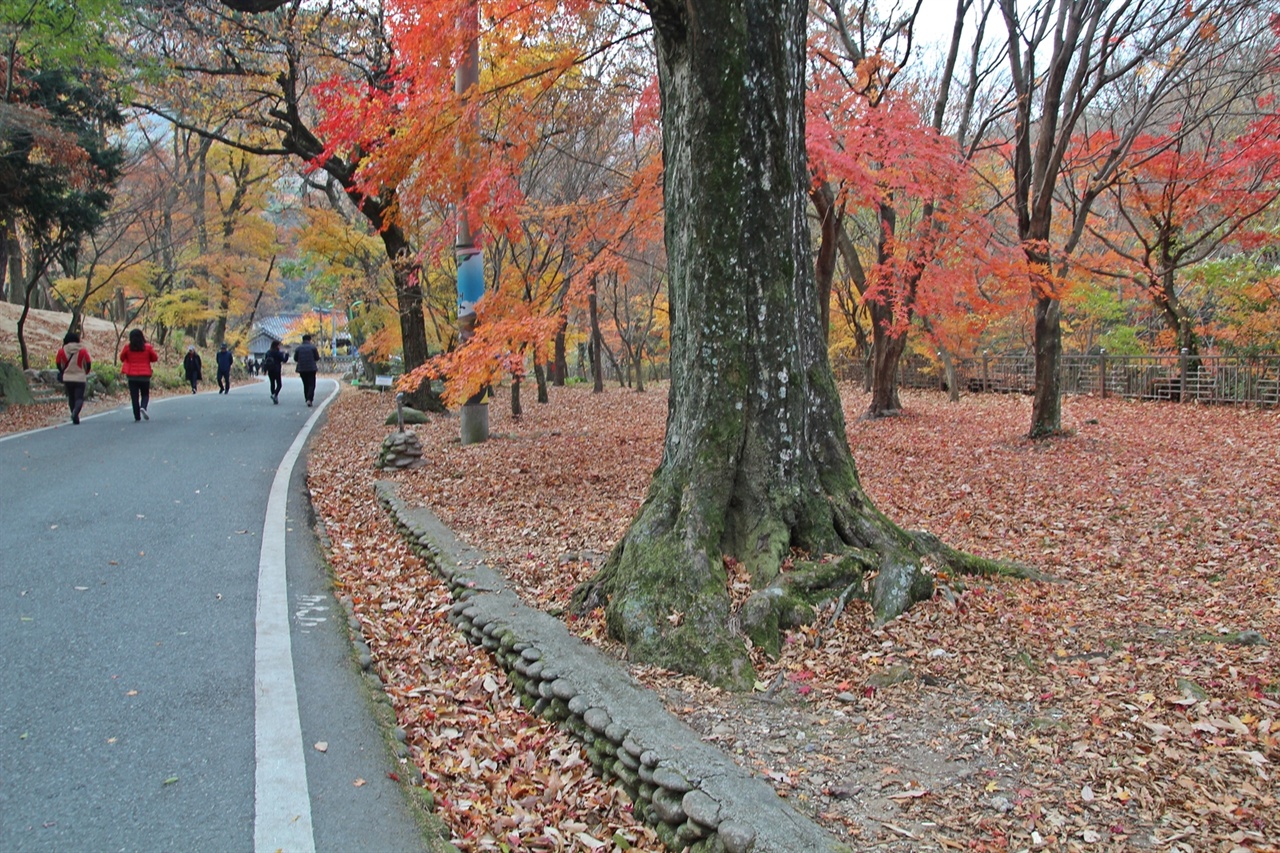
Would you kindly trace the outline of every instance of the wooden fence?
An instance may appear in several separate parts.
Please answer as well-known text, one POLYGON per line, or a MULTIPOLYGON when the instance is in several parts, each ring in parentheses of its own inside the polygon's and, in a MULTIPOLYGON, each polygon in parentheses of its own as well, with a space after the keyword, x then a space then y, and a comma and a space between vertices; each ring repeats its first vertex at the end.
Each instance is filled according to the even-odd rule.
MULTIPOLYGON (((1088 355, 1064 355, 1061 359, 1061 389, 1063 394, 1088 394, 1139 399, 1278 407, 1280 403, 1280 353, 1253 357, 1179 354, 1140 356, 1114 356, 1102 352, 1088 355)), ((977 358, 957 359, 955 367, 957 386, 973 393, 1009 393, 1032 394, 1034 387, 1034 362, 1031 355, 1005 356, 985 354, 977 358)), ((946 388, 946 382, 941 367, 925 358, 905 359, 899 376, 902 387, 925 388, 946 388)), ((839 367, 842 378, 860 382, 865 375, 865 365, 848 361, 839 367)))

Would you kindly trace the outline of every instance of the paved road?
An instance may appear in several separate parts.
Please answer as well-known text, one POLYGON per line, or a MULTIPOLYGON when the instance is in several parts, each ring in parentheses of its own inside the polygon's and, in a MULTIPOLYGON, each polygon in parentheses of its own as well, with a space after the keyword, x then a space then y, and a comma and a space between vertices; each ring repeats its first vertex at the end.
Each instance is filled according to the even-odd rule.
POLYGON ((135 423, 127 406, 70 424, 0 440, 0 851, 128 851, 421 850, 424 842, 398 786, 386 776, 393 769, 351 656, 343 612, 332 597, 313 533, 303 479, 305 440, 337 386, 321 379, 314 410, 304 407, 299 379, 289 377, 278 405, 271 404, 264 385, 153 400, 150 421, 135 423))

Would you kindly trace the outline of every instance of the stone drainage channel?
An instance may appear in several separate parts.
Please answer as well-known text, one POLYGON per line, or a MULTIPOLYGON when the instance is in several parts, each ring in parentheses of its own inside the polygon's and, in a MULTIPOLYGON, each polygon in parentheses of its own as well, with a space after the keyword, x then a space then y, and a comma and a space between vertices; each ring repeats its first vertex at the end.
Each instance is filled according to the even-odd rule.
POLYGON ((493 652, 533 712, 551 720, 578 738, 601 777, 622 787, 634 803, 636 814, 652 826, 670 849, 734 853, 850 851, 824 829, 779 797, 768 784, 745 770, 671 714, 650 691, 638 685, 618 663, 571 634, 561 621, 523 603, 497 572, 485 565, 483 553, 462 543, 426 508, 409 506, 399 498, 396 485, 378 481, 376 495, 412 548, 448 583, 455 601, 449 620, 472 641, 493 652))

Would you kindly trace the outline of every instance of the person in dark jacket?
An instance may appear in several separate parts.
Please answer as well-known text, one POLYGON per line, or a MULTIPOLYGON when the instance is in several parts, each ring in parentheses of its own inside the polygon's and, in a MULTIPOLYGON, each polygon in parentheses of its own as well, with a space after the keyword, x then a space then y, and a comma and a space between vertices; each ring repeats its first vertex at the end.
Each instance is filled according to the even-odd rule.
POLYGON ((302 381, 305 401, 308 408, 313 405, 319 356, 319 351, 311 341, 313 337, 309 334, 304 334, 301 344, 295 348, 294 353, 295 366, 298 374, 302 381))
POLYGON ((288 359, 288 354, 281 349, 279 341, 272 341, 262 360, 262 368, 267 374, 269 381, 270 394, 273 404, 278 404, 278 396, 282 387, 281 372, 283 365, 288 359))
POLYGON ((229 350, 226 343, 222 343, 216 355, 216 378, 220 394, 228 394, 230 387, 230 378, 233 356, 229 350))
POLYGON ((147 411, 152 373, 152 364, 158 361, 159 357, 151 344, 147 342, 141 329, 133 329, 129 335, 129 343, 125 345, 120 354, 121 371, 127 378, 133 413, 136 422, 150 417, 147 411))
POLYGON ((79 424, 87 386, 88 376, 92 363, 89 351, 80 342, 80 335, 75 332, 68 332, 64 338, 64 343, 56 355, 55 362, 67 396, 72 424, 79 424))
POLYGON ((190 345, 183 361, 183 368, 187 381, 190 383, 192 394, 197 394, 197 383, 202 380, 202 360, 194 345, 190 345))

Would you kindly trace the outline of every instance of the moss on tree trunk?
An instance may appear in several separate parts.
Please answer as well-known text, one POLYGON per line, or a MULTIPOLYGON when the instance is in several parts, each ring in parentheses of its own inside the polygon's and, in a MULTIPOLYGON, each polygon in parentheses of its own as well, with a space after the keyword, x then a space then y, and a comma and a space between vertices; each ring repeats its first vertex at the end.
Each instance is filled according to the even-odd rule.
POLYGON ((933 592, 928 563, 949 564, 955 554, 931 537, 902 530, 872 506, 861 488, 845 433, 843 414, 821 331, 806 213, 807 172, 803 112, 806 3, 796 0, 649 0, 657 35, 663 111, 666 227, 671 315, 672 376, 664 455, 641 510, 599 574, 575 593, 580 610, 603 604, 610 633, 627 644, 631 658, 699 675, 716 684, 745 690, 755 681, 741 627, 746 616, 756 643, 775 649, 778 632, 801 619, 817 585, 777 580, 782 564, 795 551, 849 556, 848 571, 871 578, 865 591, 880 621, 891 618, 933 592), (753 597, 748 613, 734 611, 723 557, 739 560, 762 595, 753 597))

